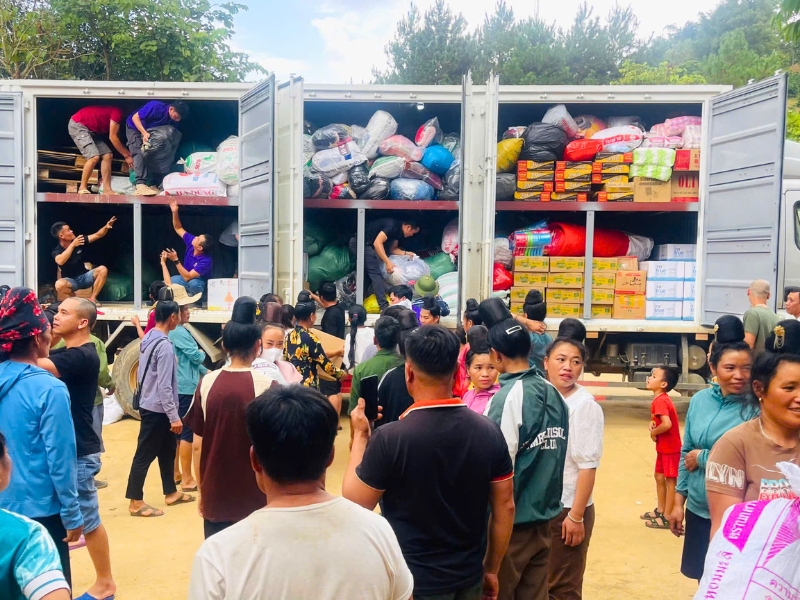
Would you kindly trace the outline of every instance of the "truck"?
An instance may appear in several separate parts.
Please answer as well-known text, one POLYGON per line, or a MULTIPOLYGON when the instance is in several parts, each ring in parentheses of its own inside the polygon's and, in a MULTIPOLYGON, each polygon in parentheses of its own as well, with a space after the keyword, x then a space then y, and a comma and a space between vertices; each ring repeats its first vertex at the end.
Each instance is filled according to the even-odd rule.
MULTIPOLYGON (((238 217, 240 236, 238 259, 239 294, 257 297, 272 291, 291 301, 305 285, 308 258, 304 253, 304 224, 316 220, 349 237, 353 232, 360 241, 358 255, 363 254, 363 233, 366 220, 401 211, 414 213, 434 233, 455 218, 459 224, 458 306, 446 324, 455 327, 467 298, 491 295, 495 235, 543 218, 566 220, 587 226, 585 296, 590 295, 594 227, 612 227, 652 237, 659 243, 697 243, 698 289, 696 317, 691 321, 625 321, 593 318, 588 308, 584 314, 592 356, 587 372, 620 373, 634 386, 653 365, 667 363, 682 367, 682 388, 690 392, 705 385, 707 347, 713 323, 720 314, 742 314, 746 308, 746 289, 752 279, 767 278, 776 292, 797 279, 789 276, 800 257, 793 231, 798 220, 787 204, 800 190, 782 184, 787 76, 783 74, 734 90, 726 86, 503 86, 497 77, 475 86, 467 73, 461 86, 314 85, 294 76, 279 84, 273 76, 258 84, 53 81, 24 80, 0 82, 0 190, 0 284, 25 285, 37 289, 55 280, 49 228, 53 221, 80 219, 86 232, 115 215, 119 221, 100 250, 108 265, 133 277, 132 300, 103 304, 98 333, 116 356, 114 371, 123 408, 134 387, 139 344, 129 319, 146 316, 146 285, 158 276, 157 253, 166 245, 175 245, 166 197, 76 195, 39 181, 42 152, 58 152, 71 145, 65 126, 76 109, 91 103, 115 103, 130 113, 150 99, 181 99, 189 104, 192 116, 184 135, 213 147, 231 135, 240 136, 240 183, 238 197, 177 197, 186 230, 217 235, 238 217), (595 114, 602 117, 636 114, 651 124, 678 114, 703 117, 699 202, 690 203, 562 203, 496 202, 495 187, 497 141, 505 127, 538 121, 554 104, 564 104, 572 114, 595 114), (387 110, 401 123, 419 124, 436 115, 444 132, 457 132, 461 140, 461 187, 458 201, 332 200, 303 198, 303 135, 307 123, 363 123, 377 110, 387 110)), ((215 342, 229 312, 198 309, 192 312, 191 332, 215 364, 224 357, 215 342)), ((357 262, 357 301, 364 300, 362 260, 357 262)), ((557 329, 558 319, 547 319, 548 329, 557 329)), ((780 306, 777 292, 771 300, 773 309, 780 306)))

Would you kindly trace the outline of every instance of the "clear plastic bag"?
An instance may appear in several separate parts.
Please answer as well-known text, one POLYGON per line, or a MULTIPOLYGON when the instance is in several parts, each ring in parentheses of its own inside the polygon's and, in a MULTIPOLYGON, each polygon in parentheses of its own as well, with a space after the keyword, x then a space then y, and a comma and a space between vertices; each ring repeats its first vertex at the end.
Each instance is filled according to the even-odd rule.
POLYGON ((303 156, 304 166, 309 166, 312 158, 316 151, 313 142, 311 134, 303 134, 303 156))
POLYGON ((501 264, 507 268, 511 268, 513 261, 513 255, 508 238, 501 237, 499 238, 495 238, 494 243, 494 262, 501 264))
POLYGON ((399 135, 393 135, 382 142, 379 147, 381 154, 385 156, 398 156, 413 162, 417 162, 421 160, 424 155, 424 149, 418 146, 406 137, 399 135))
POLYGON ((438 198, 444 200, 458 200, 460 195, 460 176, 461 170, 460 165, 457 161, 447 172, 443 180, 443 189, 438 193, 438 198))
POLYGON ((394 179, 400 176, 405 168, 406 159, 398 156, 388 156, 379 158, 374 162, 369 171, 369 178, 375 178, 394 179))
POLYGON ((361 147, 362 151, 370 160, 375 159, 378 155, 378 151, 381 143, 396 133, 398 125, 392 115, 385 111, 378 110, 371 117, 366 127, 367 134, 364 143, 361 147))
POLYGON ((434 196, 434 190, 431 185, 421 180, 405 178, 397 178, 392 181, 390 187, 390 195, 393 200, 432 200, 434 196))
POLYGON ((393 263, 394 269, 391 274, 387 273, 386 267, 382 262, 381 267, 381 273, 384 279, 392 285, 409 285, 425 275, 430 275, 430 269, 426 262, 418 257, 410 258, 403 255, 389 255, 389 261, 393 263))
POLYGON ((337 294, 337 301, 345 307, 356 303, 357 293, 356 278, 356 274, 355 272, 338 279, 335 283, 337 294))
POLYGON ((453 157, 458 157, 460 149, 460 136, 456 133, 449 133, 443 138, 442 145, 445 148, 450 152, 453 157))
POLYGON ((359 196, 370 186, 369 171, 365 162, 350 169, 347 176, 348 182, 352 190, 359 196))
POLYGON ((632 165, 630 171, 630 178, 640 177, 644 177, 666 182, 671 179, 673 171, 671 167, 654 165, 632 165))
POLYGON ((315 131, 312 137, 312 141, 316 150, 320 151, 336 147, 352 140, 350 128, 342 124, 330 124, 315 131))
POLYGON ((570 138, 577 138, 580 134, 580 130, 574 119, 571 116, 564 105, 557 105, 548 109, 541 122, 557 126, 564 130, 570 138))
POLYGON ((446 226, 443 232, 441 247, 442 251, 451 256, 454 260, 457 258, 459 251, 459 226, 458 219, 452 219, 446 226))
POLYGON ((321 172, 330 177, 340 173, 346 172, 354 166, 366 162, 366 158, 354 142, 350 141, 346 143, 331 149, 323 150, 316 153, 312 158, 312 165, 317 171, 321 172))
POLYGON ((420 163, 407 162, 404 170, 401 176, 402 178, 417 179, 426 182, 435 189, 438 190, 442 189, 443 185, 440 177, 433 173, 420 163))
POLYGON ((418 130, 415 139, 416 145, 422 148, 426 148, 433 144, 441 144, 443 137, 443 133, 439 125, 438 118, 434 117, 422 125, 418 130))
POLYGON ((668 148, 677 149, 683 147, 684 141, 681 136, 662 136, 647 132, 640 148, 668 148))
POLYGON ((684 132, 687 125, 698 126, 698 127, 702 125, 702 117, 686 116, 682 116, 675 118, 665 120, 664 125, 667 135, 675 136, 680 135, 684 132))
POLYGON ((608 117, 605 122, 607 128, 613 128, 627 126, 633 126, 643 131, 646 130, 640 117, 636 116, 622 116, 620 117, 608 117))
POLYGON ((633 164, 641 166, 648 165, 663 167, 670 167, 674 166, 676 154, 675 150, 670 148, 653 147, 651 148, 638 148, 633 151, 633 164))
POLYGON ((452 165, 454 161, 454 155, 442 145, 435 145, 427 148, 421 161, 422 165, 437 175, 441 176, 445 175, 447 171, 452 165))
POLYGON ((513 126, 515 127, 510 127, 503 133, 502 138, 504 140, 509 139, 513 139, 522 138, 527 127, 523 126, 513 126))
POLYGON ((684 141, 683 149, 698 149, 701 147, 702 127, 701 125, 687 125, 684 129, 682 136, 684 141))

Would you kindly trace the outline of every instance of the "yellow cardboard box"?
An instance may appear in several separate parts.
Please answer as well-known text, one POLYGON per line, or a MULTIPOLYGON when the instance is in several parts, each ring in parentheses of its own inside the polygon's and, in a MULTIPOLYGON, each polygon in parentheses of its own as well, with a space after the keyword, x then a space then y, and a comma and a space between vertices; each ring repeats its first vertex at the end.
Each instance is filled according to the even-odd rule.
POLYGON ((514 278, 513 287, 531 289, 531 288, 542 289, 547 286, 548 277, 548 273, 533 273, 521 272, 519 273, 514 273, 514 278))
POLYGON ((536 289, 541 292, 544 297, 546 293, 546 289, 544 286, 534 287, 526 286, 524 287, 512 287, 509 292, 510 294, 510 299, 512 303, 516 302, 520 302, 524 303, 525 300, 529 291, 536 289))
POLYGON ((547 281, 547 288, 584 288, 584 277, 583 273, 575 272, 561 272, 555 273, 551 272, 548 276, 547 281))
POLYGON ((550 273, 563 272, 577 272, 582 273, 585 269, 585 257, 550 257, 550 273))
POLYGON ((510 304, 510 313, 515 314, 524 315, 524 302, 516 302, 512 300, 510 304))
POLYGON ((592 278, 592 285, 593 289, 601 289, 614 290, 616 279, 616 273, 612 272, 597 272, 593 271, 592 278))
POLYGON ((617 293, 614 297, 613 314, 613 319, 645 319, 646 313, 646 307, 645 294, 621 294, 617 293))
POLYGON ((618 271, 639 271, 639 265, 638 258, 634 256, 629 256, 627 257, 620 257, 617 259, 618 263, 618 271))
POLYGON ((611 272, 616 273, 618 269, 618 258, 593 258, 592 263, 592 267, 593 273, 598 271, 603 272, 611 272))
POLYGON ((549 272, 550 266, 550 257, 544 256, 515 256, 513 263, 513 272, 549 272))
POLYGON ((638 293, 644 294, 646 290, 646 281, 647 271, 618 271, 616 275, 616 280, 615 289, 617 292, 638 293))
POLYGON ((579 304, 583 302, 583 289, 570 289, 550 288, 546 290, 546 300, 548 304, 550 303, 579 304))
POLYGON ((591 309, 593 318, 604 318, 611 319, 613 314, 611 305, 604 306, 600 306, 592 305, 591 309))
POLYGON ((634 202, 647 202, 666 203, 671 202, 672 196, 672 185, 670 181, 663 182, 658 180, 640 177, 634 178, 634 202))
POLYGON ((583 305, 579 304, 548 303, 547 308, 547 318, 580 318, 583 313, 583 305))
POLYGON ((614 305, 614 296, 615 294, 613 289, 592 289, 591 301, 592 305, 614 305))

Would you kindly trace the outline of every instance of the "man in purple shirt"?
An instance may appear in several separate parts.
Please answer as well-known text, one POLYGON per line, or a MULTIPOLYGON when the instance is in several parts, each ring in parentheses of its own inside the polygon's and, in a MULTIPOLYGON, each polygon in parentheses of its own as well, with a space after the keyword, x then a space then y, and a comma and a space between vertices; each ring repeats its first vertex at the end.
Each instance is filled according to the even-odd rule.
POLYGON ((145 161, 141 151, 142 144, 149 142, 150 136, 148 130, 154 127, 166 125, 175 125, 188 115, 188 106, 182 101, 167 103, 159 101, 150 101, 137 111, 129 116, 126 121, 127 145, 133 159, 133 165, 136 178, 136 195, 146 196, 157 195, 160 190, 148 184, 148 173, 145 161))
POLYGON ((179 208, 176 200, 170 199, 170 206, 172 213, 172 222, 175 232, 183 238, 186 248, 183 264, 179 261, 177 251, 173 249, 166 249, 166 256, 174 262, 179 274, 172 277, 170 282, 183 286, 190 296, 203 293, 206 288, 206 280, 211 276, 212 264, 211 252, 213 248, 213 238, 207 234, 196 236, 189 233, 183 228, 178 214, 179 208))

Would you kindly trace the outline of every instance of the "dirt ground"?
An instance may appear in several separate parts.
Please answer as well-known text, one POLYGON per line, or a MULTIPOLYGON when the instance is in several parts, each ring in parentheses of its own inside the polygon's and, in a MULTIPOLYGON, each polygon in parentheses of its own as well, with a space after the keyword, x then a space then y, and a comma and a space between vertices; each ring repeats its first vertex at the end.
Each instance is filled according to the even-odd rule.
MULTIPOLYGON (((655 506, 655 488, 652 475, 655 456, 654 446, 648 435, 649 402, 634 403, 605 402, 605 451, 594 496, 597 511, 596 524, 590 548, 583 596, 589 600, 614 600, 627 597, 643 600, 682 599, 691 598, 697 585, 679 573, 682 542, 667 531, 650 531, 637 516, 655 506)), ((152 466, 145 489, 145 500, 167 512, 162 518, 145 519, 128 517, 125 487, 138 432, 138 421, 126 419, 104 429, 105 452, 100 477, 109 481, 109 487, 99 491, 101 515, 110 537, 113 570, 118 589, 117 600, 163 600, 186 597, 193 555, 203 541, 202 522, 192 504, 165 509, 156 464, 152 466)), ((343 429, 336 442, 336 460, 328 472, 328 491, 338 495, 347 458, 348 422, 342 418, 343 429)), ((72 552, 73 576, 76 596, 84 592, 93 580, 93 572, 87 551, 82 548, 72 552)))

